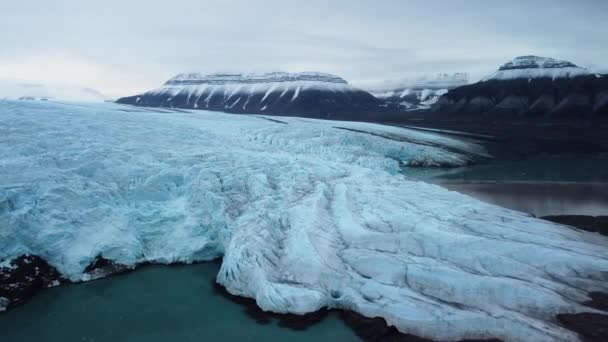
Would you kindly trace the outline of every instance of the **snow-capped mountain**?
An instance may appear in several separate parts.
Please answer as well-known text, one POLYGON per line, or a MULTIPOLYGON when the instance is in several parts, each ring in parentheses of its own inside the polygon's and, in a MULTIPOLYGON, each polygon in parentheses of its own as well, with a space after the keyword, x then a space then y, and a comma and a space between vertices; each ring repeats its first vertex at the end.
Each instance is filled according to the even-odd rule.
POLYGON ((367 114, 380 111, 382 102, 366 92, 353 87, 340 77, 329 74, 308 72, 302 73, 273 72, 256 74, 233 74, 227 73, 206 75, 199 73, 189 73, 179 74, 165 83, 162 87, 142 94, 119 99, 117 103, 155 107, 166 107, 220 111, 232 113, 243 113, 303 116, 321 118, 356 118, 362 114, 367 114))
POLYGON ((586 69, 578 66, 568 61, 557 60, 552 58, 533 56, 521 56, 501 66, 497 72, 483 79, 484 81, 493 80, 533 79, 544 78, 558 79, 561 78, 574 78, 574 77, 590 75, 590 72, 586 69))
POLYGON ((477 83, 453 89, 439 99, 433 108, 437 112, 453 115, 458 114, 475 116, 480 114, 491 119, 514 117, 526 119, 542 118, 551 120, 562 119, 587 119, 601 117, 608 117, 608 78, 593 73, 570 62, 535 56, 521 56, 501 66, 498 71, 477 83))
POLYGON ((26 100, 59 101, 97 102, 105 102, 107 99, 103 94, 96 90, 91 88, 74 86, 31 83, 26 83, 7 81, 0 81, 0 99, 26 100))
POLYGON ((427 109, 437 102, 440 96, 446 94, 449 90, 469 83, 469 76, 465 73, 461 73, 449 74, 441 73, 434 76, 427 76, 416 79, 409 79, 397 81, 388 81, 369 91, 376 97, 391 104, 396 105, 403 110, 427 109))

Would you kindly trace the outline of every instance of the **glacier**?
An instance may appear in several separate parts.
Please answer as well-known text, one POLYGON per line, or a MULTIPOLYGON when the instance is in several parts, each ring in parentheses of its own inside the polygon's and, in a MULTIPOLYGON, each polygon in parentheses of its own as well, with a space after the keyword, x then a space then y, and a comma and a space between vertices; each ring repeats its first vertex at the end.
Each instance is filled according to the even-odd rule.
POLYGON ((0 101, 0 264, 24 254, 39 255, 71 281, 90 280, 84 269, 99 256, 122 264, 192 262, 223 258, 217 279, 230 293, 253 298, 264 311, 301 314, 324 308, 349 309, 369 317, 381 317, 402 332, 439 340, 494 337, 510 341, 573 341, 579 337, 556 324, 556 313, 597 312, 580 304, 588 300, 588 291, 608 291, 608 239, 493 205, 418 180, 410 174, 414 167, 459 166, 489 157, 482 146, 470 141, 402 128, 363 123, 229 114, 214 112, 135 107, 112 104, 94 104, 0 101))

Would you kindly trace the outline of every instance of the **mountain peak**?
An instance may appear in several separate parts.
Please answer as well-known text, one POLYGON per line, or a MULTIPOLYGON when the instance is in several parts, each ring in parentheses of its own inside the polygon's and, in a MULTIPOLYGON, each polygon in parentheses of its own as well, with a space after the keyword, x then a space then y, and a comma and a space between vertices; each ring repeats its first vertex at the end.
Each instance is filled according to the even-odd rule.
POLYGON ((121 98, 116 102, 140 106, 196 109, 248 114, 289 115, 322 118, 359 118, 370 113, 377 113, 383 110, 382 102, 369 93, 351 86, 343 79, 335 75, 316 72, 289 73, 285 72, 251 73, 222 73, 206 74, 195 72, 181 73, 170 79, 161 87, 142 94, 121 98))
POLYGON ((502 65, 497 72, 485 78, 481 81, 498 80, 530 79, 547 78, 553 79, 560 78, 571 78, 581 76, 589 75, 588 70, 578 66, 568 61, 559 60, 552 58, 529 55, 527 56, 520 56, 502 65))
POLYGON ((527 56, 520 56, 509 62, 500 67, 499 70, 531 69, 543 69, 566 68, 579 68, 578 66, 568 61, 558 60, 552 58, 529 55, 527 56))

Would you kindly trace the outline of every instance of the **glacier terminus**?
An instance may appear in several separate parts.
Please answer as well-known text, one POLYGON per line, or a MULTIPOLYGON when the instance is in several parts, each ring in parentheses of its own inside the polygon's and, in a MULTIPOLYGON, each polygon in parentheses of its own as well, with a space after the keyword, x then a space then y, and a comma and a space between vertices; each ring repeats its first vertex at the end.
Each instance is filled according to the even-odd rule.
MULTIPOLYGON (((414 170, 443 166, 462 166, 492 157, 481 145, 469 140, 376 124, 258 115, 242 115, 163 108, 144 108, 114 104, 92 104, 3 101, 0 123, 0 268, 11 268, 11 260, 27 254, 42 257, 64 277, 75 282, 93 279, 87 268, 98 257, 131 267, 144 263, 187 263, 223 259, 216 281, 232 294, 253 298, 261 309, 279 313, 303 314, 326 308, 351 310, 368 317, 381 317, 401 332, 438 340, 498 338, 510 341, 574 341, 579 336, 556 323, 555 314, 596 311, 581 304, 589 300, 588 292, 608 290, 608 237, 535 218, 530 215, 486 203, 414 178, 414 170)), ((0 306, 9 301, 0 297, 0 306)))

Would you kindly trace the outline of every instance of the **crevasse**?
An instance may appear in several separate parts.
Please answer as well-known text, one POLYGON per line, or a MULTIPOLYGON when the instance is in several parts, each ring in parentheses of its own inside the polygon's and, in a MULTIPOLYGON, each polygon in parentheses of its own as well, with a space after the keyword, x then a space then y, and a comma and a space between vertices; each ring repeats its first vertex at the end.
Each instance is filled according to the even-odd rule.
POLYGON ((380 316, 403 332, 441 340, 493 337, 509 340, 570 341, 578 337, 553 323, 555 313, 593 311, 578 304, 586 300, 588 291, 608 289, 608 239, 595 234, 585 233, 482 202, 407 177, 407 166, 462 165, 486 155, 481 147, 469 142, 405 129, 369 124, 151 109, 114 105, 89 105, 0 101, 0 262, 25 253, 40 255, 71 280, 86 280, 83 270, 98 255, 128 265, 149 261, 166 263, 200 261, 224 257, 217 279, 230 293, 254 298, 262 309, 279 312, 304 313, 324 307, 351 309, 370 317, 380 316))

